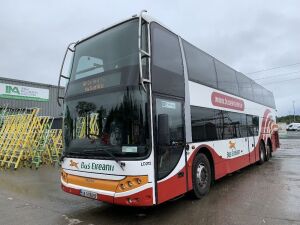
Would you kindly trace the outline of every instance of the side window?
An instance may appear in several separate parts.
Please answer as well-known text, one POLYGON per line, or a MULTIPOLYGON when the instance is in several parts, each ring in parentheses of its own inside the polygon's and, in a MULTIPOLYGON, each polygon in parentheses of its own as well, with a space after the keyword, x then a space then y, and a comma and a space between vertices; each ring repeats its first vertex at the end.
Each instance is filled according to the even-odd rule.
POLYGON ((240 125, 241 137, 247 137, 248 135, 247 119, 245 114, 240 114, 240 125))
POLYGON ((258 136, 259 128, 259 117, 250 115, 247 115, 247 124, 248 136, 258 136))
POLYGON ((158 179, 161 179, 168 175, 174 168, 177 164, 183 151, 184 135, 184 127, 182 107, 182 102, 178 101, 158 98, 156 98, 156 126, 157 140, 158 162, 158 179))
POLYGON ((153 91, 161 93, 180 97, 184 97, 184 85, 183 66, 178 36, 161 26, 156 23, 151 23, 151 34, 152 70, 152 87, 153 91))
POLYGON ((183 138, 183 131, 182 110, 181 103, 176 101, 173 101, 162 99, 157 98, 156 103, 156 108, 157 116, 164 114, 168 115, 168 122, 170 137, 170 142, 182 142, 183 138))
POLYGON ((183 66, 182 62, 181 53, 178 37, 179 36, 175 35, 166 29, 157 24, 153 24, 152 27, 153 37, 152 35, 153 55, 152 59, 153 61, 153 65, 158 67, 162 69, 178 75, 183 75, 183 66))
POLYGON ((270 91, 269 90, 268 99, 269 104, 270 102, 270 107, 274 108, 275 109, 276 108, 274 96, 272 92, 270 91))
POLYGON ((264 103, 263 88, 259 85, 257 83, 253 82, 252 84, 254 97, 254 101, 261 104, 265 104, 264 103))
POLYGON ((200 50, 194 46, 183 40, 183 44, 187 66, 188 71, 189 79, 196 82, 216 88, 217 86, 217 79, 215 70, 214 66, 213 57, 212 57, 200 50))
POLYGON ((224 122, 223 129, 223 139, 237 138, 241 137, 240 124, 240 114, 226 111, 223 111, 223 118, 224 122))
POLYGON ((274 99, 272 92, 266 89, 263 89, 264 99, 264 101, 265 105, 270 107, 275 108, 275 104, 274 99))
POLYGON ((239 93, 241 97, 248 99, 252 101, 254 100, 252 86, 252 80, 243 74, 241 73, 237 73, 237 77, 239 88, 239 93))
POLYGON ((258 136, 259 132, 259 117, 257 116, 253 116, 252 121, 252 122, 254 126, 254 135, 257 136, 258 136))
POLYGON ((216 123, 215 114, 215 110, 213 109, 204 108, 192 106, 191 109, 191 113, 192 133, 192 141, 195 142, 207 141, 212 140, 216 140, 218 139, 216 123))
POLYGON ((224 91, 238 96, 239 94, 238 86, 236 76, 236 72, 232 69, 224 64, 217 60, 215 60, 216 72, 217 70, 218 87, 219 89, 224 91))

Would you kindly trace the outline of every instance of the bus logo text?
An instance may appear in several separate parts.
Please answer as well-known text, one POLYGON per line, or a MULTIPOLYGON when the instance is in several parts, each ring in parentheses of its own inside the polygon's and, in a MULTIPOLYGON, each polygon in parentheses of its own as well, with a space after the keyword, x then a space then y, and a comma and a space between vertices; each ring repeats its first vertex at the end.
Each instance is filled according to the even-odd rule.
POLYGON ((81 169, 89 169, 101 171, 114 171, 114 167, 113 165, 98 163, 88 163, 82 162, 81 165, 81 169))

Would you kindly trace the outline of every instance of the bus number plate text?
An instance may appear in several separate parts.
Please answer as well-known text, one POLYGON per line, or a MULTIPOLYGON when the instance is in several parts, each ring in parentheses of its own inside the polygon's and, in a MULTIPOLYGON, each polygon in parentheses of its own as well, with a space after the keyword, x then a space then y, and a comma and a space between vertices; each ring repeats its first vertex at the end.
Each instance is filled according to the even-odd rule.
POLYGON ((80 190, 80 195, 86 197, 94 199, 97 199, 97 193, 92 192, 84 190, 80 190))

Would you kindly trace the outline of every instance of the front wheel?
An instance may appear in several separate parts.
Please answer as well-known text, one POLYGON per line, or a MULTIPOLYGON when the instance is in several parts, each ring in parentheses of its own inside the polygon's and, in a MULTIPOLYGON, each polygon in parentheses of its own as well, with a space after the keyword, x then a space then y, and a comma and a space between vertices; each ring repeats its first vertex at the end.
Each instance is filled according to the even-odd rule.
POLYGON ((196 155, 193 165, 192 175, 193 187, 193 193, 196 198, 199 199, 201 198, 208 193, 210 188, 211 182, 211 170, 210 163, 207 157, 202 153, 196 155))

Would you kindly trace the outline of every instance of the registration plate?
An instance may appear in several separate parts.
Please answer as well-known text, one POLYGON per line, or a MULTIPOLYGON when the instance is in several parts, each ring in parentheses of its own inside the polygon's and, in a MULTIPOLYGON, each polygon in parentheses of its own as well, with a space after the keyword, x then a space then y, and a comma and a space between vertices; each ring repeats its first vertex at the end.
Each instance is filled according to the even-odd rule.
POLYGON ((97 193, 89 191, 84 190, 80 190, 80 195, 86 197, 94 199, 97 199, 97 193))

